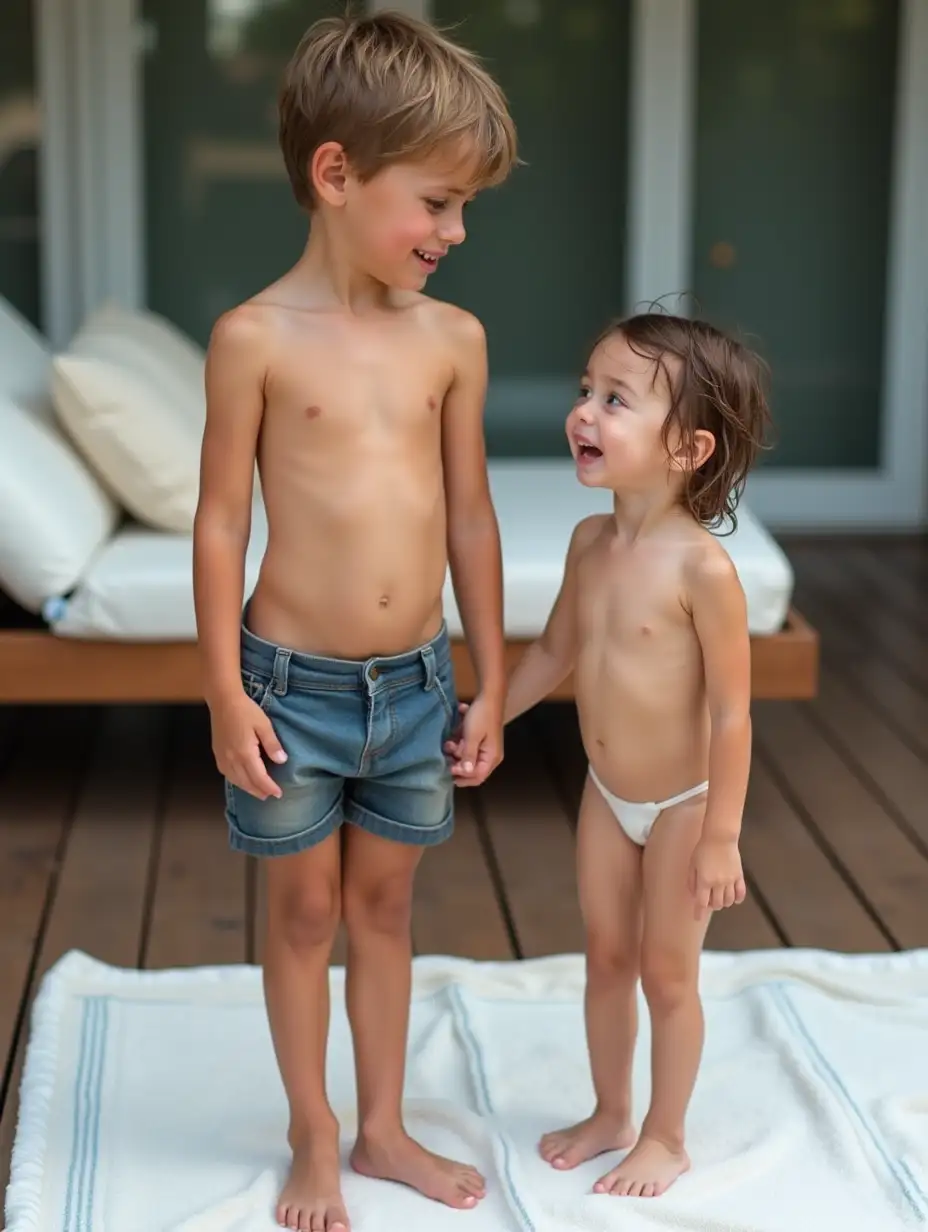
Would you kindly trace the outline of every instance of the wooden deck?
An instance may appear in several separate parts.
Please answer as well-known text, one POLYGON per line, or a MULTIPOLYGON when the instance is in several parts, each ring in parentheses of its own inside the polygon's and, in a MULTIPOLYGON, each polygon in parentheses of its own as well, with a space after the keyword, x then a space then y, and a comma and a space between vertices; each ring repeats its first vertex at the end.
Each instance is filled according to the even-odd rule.
MULTIPOLYGON (((812 703, 764 702, 755 706, 755 758, 742 847, 751 892, 744 906, 714 917, 709 944, 717 950, 795 946, 863 952, 928 945, 928 539, 787 542, 798 576, 797 604, 822 634, 821 695, 812 703)), ((75 946, 113 964, 148 967, 253 962, 262 956, 262 885, 255 864, 228 852, 221 812, 221 788, 210 759, 206 715, 197 708, 39 708, 0 711, 0 1194, 5 1189, 28 1014, 39 979, 52 963, 75 946)), ((413 925, 415 950, 492 959, 535 956, 582 947, 572 863, 572 824, 584 768, 573 712, 567 705, 552 703, 513 727, 501 771, 479 792, 460 792, 456 837, 423 860, 413 925)))

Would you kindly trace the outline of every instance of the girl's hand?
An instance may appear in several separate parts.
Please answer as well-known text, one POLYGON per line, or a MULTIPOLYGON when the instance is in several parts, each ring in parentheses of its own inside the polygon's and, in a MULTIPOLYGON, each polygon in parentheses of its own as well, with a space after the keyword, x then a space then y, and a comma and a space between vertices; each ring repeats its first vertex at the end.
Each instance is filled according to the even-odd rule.
POLYGON ((696 845, 691 861, 689 877, 689 888, 695 900, 695 914, 697 919, 703 919, 708 913, 742 903, 746 896, 746 887, 738 844, 736 840, 704 838, 696 845))

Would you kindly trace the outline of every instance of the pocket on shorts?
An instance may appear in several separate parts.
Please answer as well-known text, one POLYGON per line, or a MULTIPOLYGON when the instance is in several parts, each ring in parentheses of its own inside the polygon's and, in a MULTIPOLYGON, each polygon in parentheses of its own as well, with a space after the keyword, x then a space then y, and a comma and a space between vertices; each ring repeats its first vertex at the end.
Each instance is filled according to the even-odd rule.
POLYGON ((440 697, 446 720, 446 739, 450 737, 458 725, 459 718, 458 699, 451 662, 449 662, 437 671, 435 688, 440 697))
POLYGON ((264 710, 270 693, 271 683, 270 679, 266 679, 250 671, 243 669, 241 673, 242 685, 248 697, 264 710))

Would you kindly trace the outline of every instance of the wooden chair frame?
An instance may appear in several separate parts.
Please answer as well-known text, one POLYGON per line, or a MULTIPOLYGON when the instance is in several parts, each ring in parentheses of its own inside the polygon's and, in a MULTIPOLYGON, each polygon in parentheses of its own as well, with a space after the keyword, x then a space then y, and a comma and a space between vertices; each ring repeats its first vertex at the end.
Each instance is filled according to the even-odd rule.
MULTIPOLYGON (((196 642, 133 642, 113 640, 88 641, 55 636, 44 629, 11 629, 0 631, 0 703, 173 703, 202 701, 199 663, 196 642)), ((756 699, 807 699, 817 695, 819 660, 819 636, 797 610, 791 608, 784 628, 776 634, 752 637, 752 696, 756 699)), ((476 679, 465 643, 455 640, 453 650, 458 692, 462 699, 472 698, 476 679)), ((507 666, 511 668, 525 652, 529 639, 510 639, 507 644, 507 666)), ((567 679, 551 697, 566 701, 573 698, 573 680, 567 679)))

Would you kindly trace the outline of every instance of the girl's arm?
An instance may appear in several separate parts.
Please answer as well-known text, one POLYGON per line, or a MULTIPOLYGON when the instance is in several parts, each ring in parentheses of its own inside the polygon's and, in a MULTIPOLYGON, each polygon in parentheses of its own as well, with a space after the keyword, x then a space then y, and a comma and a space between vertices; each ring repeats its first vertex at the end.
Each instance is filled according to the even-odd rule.
POLYGON ((718 909, 743 901, 745 889, 738 848, 750 769, 752 733, 750 711, 751 689, 751 652, 744 593, 731 559, 721 546, 714 544, 694 562, 689 582, 693 621, 702 651, 711 728, 708 775, 709 787, 701 840, 694 857, 692 884, 699 907, 718 909))
POLYGON ((543 633, 528 649, 510 676, 504 715, 505 722, 510 722, 542 700, 567 677, 574 666, 577 650, 577 564, 580 557, 602 528, 604 517, 597 515, 583 520, 574 530, 568 551, 561 587, 543 633))

